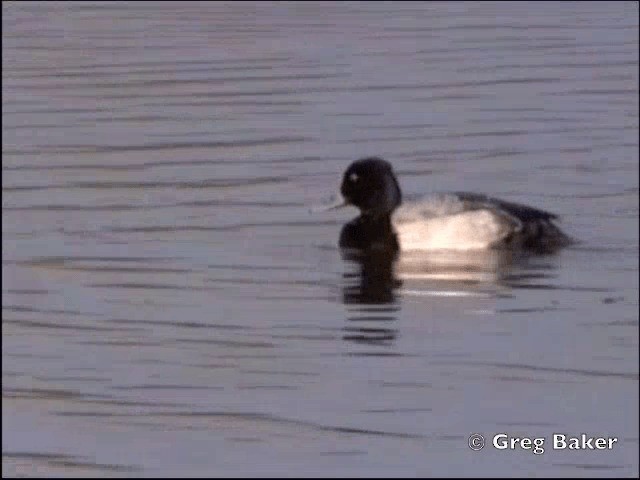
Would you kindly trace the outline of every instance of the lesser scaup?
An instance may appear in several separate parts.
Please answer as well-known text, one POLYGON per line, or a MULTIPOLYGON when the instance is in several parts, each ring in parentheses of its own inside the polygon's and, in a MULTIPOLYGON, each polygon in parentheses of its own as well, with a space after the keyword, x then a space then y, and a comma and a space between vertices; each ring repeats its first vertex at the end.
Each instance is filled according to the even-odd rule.
POLYGON ((351 205, 360 209, 360 215, 343 227, 339 242, 341 247, 363 249, 387 249, 395 251, 472 250, 498 248, 517 248, 541 252, 549 252, 573 242, 552 222, 558 218, 555 214, 524 205, 489 197, 481 194, 462 192, 436 194, 419 202, 402 205, 402 192, 390 163, 378 157, 369 157, 353 162, 344 173, 340 189, 343 202, 332 207, 351 205))

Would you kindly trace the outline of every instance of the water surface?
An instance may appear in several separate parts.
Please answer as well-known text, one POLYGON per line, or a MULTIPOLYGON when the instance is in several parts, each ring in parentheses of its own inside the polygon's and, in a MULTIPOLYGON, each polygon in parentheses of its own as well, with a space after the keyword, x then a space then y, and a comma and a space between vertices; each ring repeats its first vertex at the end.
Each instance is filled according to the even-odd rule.
POLYGON ((71 476, 279 476, 284 475, 419 476, 638 476, 638 3, 308 3, 164 2, 160 3, 8 2, 3 3, 3 340, 3 475, 71 476), (378 154, 392 161, 405 194, 470 189, 560 213, 564 230, 582 242, 556 255, 530 258, 494 256, 405 258, 395 266, 378 258, 357 261, 336 248, 340 227, 357 212, 350 210, 310 215, 309 208, 334 192, 341 173, 353 159, 378 154), (553 433, 618 437, 611 451, 528 451, 469 450, 469 435, 502 433, 550 439, 553 433))

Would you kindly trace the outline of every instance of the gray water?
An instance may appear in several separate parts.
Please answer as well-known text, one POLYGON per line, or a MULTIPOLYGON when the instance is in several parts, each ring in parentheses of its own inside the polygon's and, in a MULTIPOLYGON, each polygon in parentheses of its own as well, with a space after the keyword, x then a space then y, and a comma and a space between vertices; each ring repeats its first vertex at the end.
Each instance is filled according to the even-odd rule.
POLYGON ((2 2, 3 183, 2 463, 4 476, 249 476, 431 476, 638 476, 638 2, 530 3, 270 3, 2 2), (476 191, 558 212, 564 230, 581 242, 555 255, 515 258, 417 258, 384 265, 360 263, 342 255, 336 246, 341 226, 356 214, 354 209, 310 215, 309 209, 332 195, 347 164, 365 155, 380 155, 392 162, 406 195, 451 190, 476 191), (562 451, 551 448, 553 433, 618 438, 610 451, 562 451), (543 454, 493 448, 491 440, 495 434, 546 439, 543 454), (483 451, 471 451, 467 439, 475 432, 488 438, 483 451))

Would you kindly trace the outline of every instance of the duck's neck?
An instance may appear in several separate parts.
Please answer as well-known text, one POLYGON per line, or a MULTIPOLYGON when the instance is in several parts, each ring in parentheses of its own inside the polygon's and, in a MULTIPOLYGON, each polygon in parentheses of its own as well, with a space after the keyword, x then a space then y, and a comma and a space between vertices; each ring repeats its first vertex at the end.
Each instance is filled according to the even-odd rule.
POLYGON ((374 231, 372 233, 376 232, 379 234, 386 234, 393 233, 390 214, 385 213, 381 214, 367 213, 363 213, 357 219, 361 225, 365 228, 370 228, 374 231))
POLYGON ((380 215, 362 214, 346 225, 343 229, 340 241, 341 246, 366 250, 371 248, 380 249, 387 249, 397 251, 399 247, 396 235, 393 229, 390 215, 380 215))

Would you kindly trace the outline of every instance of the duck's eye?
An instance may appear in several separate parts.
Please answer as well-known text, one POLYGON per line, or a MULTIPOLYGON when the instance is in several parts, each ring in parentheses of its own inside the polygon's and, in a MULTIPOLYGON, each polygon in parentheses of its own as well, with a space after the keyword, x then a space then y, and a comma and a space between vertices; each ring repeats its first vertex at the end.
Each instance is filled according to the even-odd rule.
POLYGON ((349 177, 350 182, 353 183, 357 182, 359 178, 358 174, 356 173, 352 173, 349 177))

